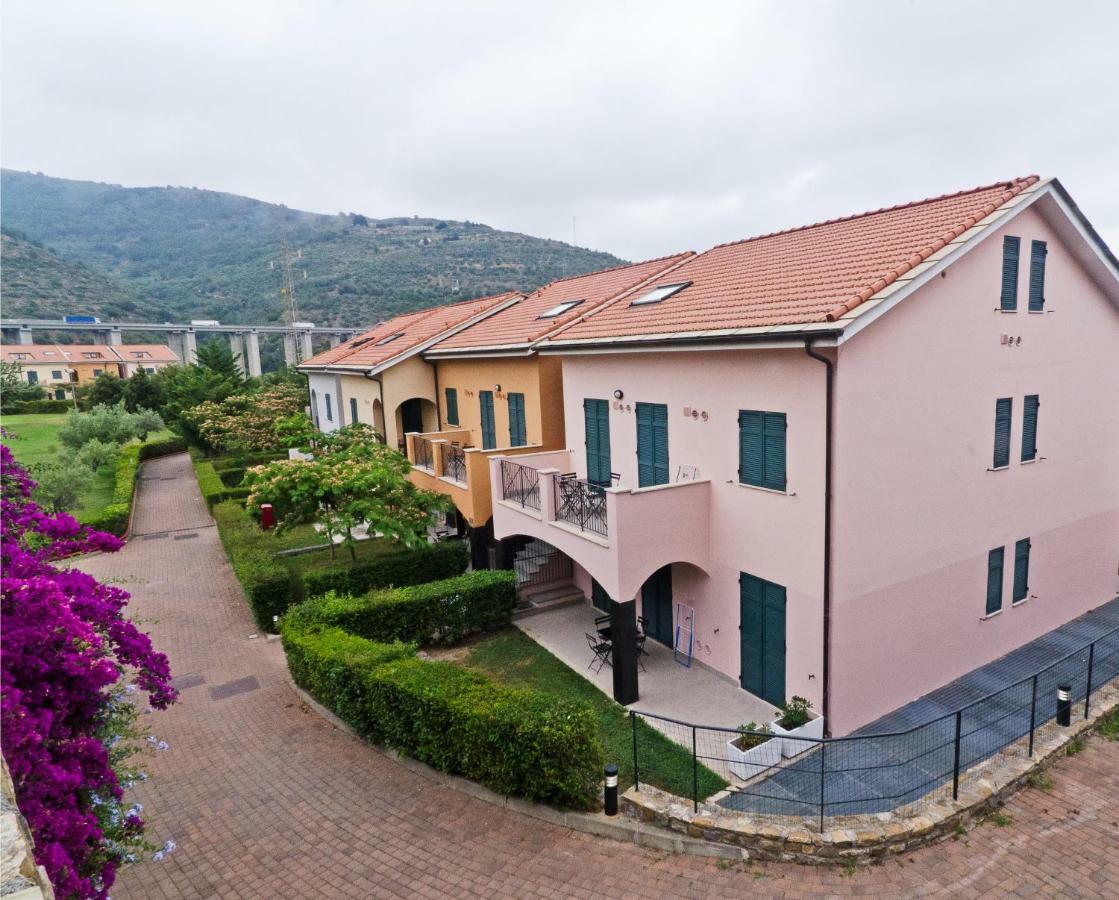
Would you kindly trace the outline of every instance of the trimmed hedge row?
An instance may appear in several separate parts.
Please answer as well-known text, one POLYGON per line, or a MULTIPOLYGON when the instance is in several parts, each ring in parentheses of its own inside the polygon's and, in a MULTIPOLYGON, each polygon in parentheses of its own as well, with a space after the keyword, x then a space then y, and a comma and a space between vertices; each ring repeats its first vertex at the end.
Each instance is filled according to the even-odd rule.
POLYGON ((469 561, 469 550, 465 542, 449 541, 410 550, 368 558, 357 563, 341 563, 336 566, 305 573, 303 579, 306 596, 315 596, 333 591, 342 594, 362 594, 375 589, 391 586, 401 587, 450 578, 465 572, 469 561))
POLYGON ((213 463, 205 459, 193 458, 193 464, 195 469, 200 490, 207 505, 212 510, 216 504, 231 500, 242 500, 248 497, 249 491, 248 487, 227 487, 215 469, 213 463))
POLYGON ((55 413, 66 412, 74 407, 71 400, 40 399, 10 403, 0 408, 0 415, 12 415, 36 413, 55 413))
POLYGON ((495 630, 510 624, 516 599, 515 576, 513 572, 481 570, 439 581, 376 591, 357 597, 330 592, 293 608, 287 614, 287 618, 304 628, 316 625, 343 629, 347 633, 378 642, 400 640, 427 645, 451 645, 476 632, 495 630))
POLYGON ((82 517, 81 522, 95 530, 108 532, 118 536, 123 536, 127 530, 130 518, 131 509, 142 446, 133 444, 122 448, 116 462, 114 492, 110 503, 96 512, 82 517))
POLYGON ((479 674, 446 663, 407 658, 414 648, 406 644, 380 644, 334 628, 304 627, 295 618, 284 617, 283 643, 294 681, 334 711, 366 739, 386 745, 438 769, 474 780, 497 791, 562 808, 590 809, 595 805, 603 756, 594 715, 589 707, 536 692, 495 685, 479 674))
POLYGON ((186 451, 187 445, 185 439, 181 437, 173 437, 157 441, 151 441, 140 446, 139 459, 141 461, 186 451))
POLYGON ((242 505, 233 501, 215 502, 210 511, 217 524, 220 538, 235 574, 242 586, 259 627, 265 630, 274 630, 273 617, 283 614, 293 602, 293 573, 275 557, 267 535, 248 515, 242 505))

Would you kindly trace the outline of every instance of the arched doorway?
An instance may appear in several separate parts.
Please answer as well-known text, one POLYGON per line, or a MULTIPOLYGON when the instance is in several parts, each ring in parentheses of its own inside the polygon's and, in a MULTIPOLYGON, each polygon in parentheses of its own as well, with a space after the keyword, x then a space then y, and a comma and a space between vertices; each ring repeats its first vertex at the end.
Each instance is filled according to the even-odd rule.
POLYGON ((405 445, 405 435, 411 432, 424 433, 438 430, 437 408, 431 400, 424 398, 414 397, 403 401, 397 408, 395 414, 398 445, 403 449, 405 445))

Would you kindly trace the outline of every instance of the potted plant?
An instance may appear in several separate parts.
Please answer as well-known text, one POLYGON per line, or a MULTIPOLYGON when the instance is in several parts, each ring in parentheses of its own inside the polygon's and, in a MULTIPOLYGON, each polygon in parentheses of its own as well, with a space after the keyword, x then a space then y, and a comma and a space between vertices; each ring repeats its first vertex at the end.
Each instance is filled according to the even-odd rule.
POLYGON ((781 741, 775 739, 770 725, 752 722, 738 727, 738 736, 727 742, 728 762, 731 772, 742 780, 747 780, 765 771, 779 762, 781 758, 781 741))
POLYGON ((813 748, 813 740, 796 740, 797 737, 823 739, 824 718, 812 712, 812 703, 804 697, 794 695, 791 699, 782 704, 779 717, 771 723, 772 732, 780 738, 781 752, 784 757, 789 758, 813 748))

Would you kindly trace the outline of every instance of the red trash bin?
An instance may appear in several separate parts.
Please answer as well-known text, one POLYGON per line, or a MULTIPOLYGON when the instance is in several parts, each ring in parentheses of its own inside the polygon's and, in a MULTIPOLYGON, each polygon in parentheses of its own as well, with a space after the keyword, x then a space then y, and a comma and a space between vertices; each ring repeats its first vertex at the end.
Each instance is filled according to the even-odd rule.
POLYGON ((261 504, 261 516, 260 523, 263 530, 271 530, 275 525, 275 518, 272 504, 261 504))

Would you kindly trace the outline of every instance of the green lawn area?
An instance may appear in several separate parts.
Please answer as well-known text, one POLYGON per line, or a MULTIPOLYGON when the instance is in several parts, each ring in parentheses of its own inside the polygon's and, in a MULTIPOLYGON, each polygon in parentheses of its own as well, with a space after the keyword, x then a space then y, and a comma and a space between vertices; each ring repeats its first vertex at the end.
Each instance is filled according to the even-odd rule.
MULTIPOLYGON (((302 572, 323 569, 337 564, 351 561, 349 549, 338 545, 332 558, 329 548, 282 558, 287 565, 298 567, 302 572)), ((293 527, 281 533, 271 535, 274 551, 278 551, 318 545, 326 545, 327 539, 325 535, 315 530, 310 523, 293 527)), ((399 551, 400 547, 388 541, 379 538, 355 543, 355 551, 358 561, 371 557, 399 551)))
MULTIPOLYGON (((4 415, 0 421, 6 432, 4 439, 18 462, 29 468, 39 464, 57 463, 67 458, 70 451, 57 440, 57 433, 68 417, 66 413, 47 413, 41 414, 4 415)), ((111 502, 115 484, 115 470, 113 465, 105 465, 97 472, 89 489, 81 494, 78 508, 69 511, 79 519, 98 511, 111 502)), ((174 434, 167 429, 147 436, 149 441, 171 438, 174 434)))
MULTIPOLYGON (((513 686, 527 687, 567 699, 585 702, 593 709, 599 721, 599 734, 607 761, 619 765, 619 785, 623 790, 633 784, 633 733, 630 719, 625 709, 518 629, 510 628, 481 639, 468 647, 465 656, 452 660, 461 666, 481 672, 496 681, 513 686)), ((682 797, 691 797, 693 788, 693 766, 691 753, 641 721, 637 721, 640 779, 682 797)), ((698 770, 699 794, 704 798, 722 789, 727 784, 716 774, 701 765, 698 770)))

